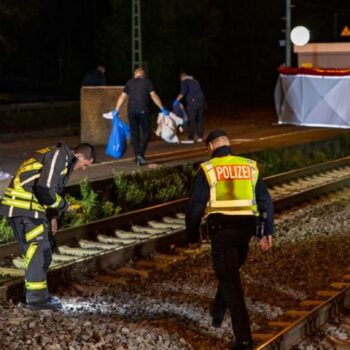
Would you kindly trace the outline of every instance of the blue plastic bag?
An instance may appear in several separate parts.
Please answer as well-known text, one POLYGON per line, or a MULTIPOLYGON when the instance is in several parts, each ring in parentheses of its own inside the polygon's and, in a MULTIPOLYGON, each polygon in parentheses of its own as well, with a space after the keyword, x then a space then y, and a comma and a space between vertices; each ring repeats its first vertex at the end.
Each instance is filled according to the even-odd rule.
POLYGON ((113 113, 113 123, 112 127, 111 132, 105 153, 110 156, 114 158, 119 159, 123 156, 126 150, 127 146, 126 142, 130 135, 130 131, 129 126, 113 113))
POLYGON ((186 126, 189 122, 188 114, 187 113, 183 105, 179 102, 180 103, 175 104, 175 106, 173 106, 173 113, 177 115, 179 117, 183 119, 183 125, 186 126))

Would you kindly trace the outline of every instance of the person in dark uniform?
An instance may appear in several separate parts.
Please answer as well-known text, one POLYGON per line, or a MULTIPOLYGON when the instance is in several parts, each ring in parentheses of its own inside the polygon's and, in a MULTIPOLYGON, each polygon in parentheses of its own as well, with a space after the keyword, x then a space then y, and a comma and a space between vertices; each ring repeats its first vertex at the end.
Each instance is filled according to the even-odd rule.
POLYGON ((52 257, 52 240, 50 235, 55 234, 57 230, 57 217, 65 211, 71 211, 72 207, 60 194, 67 183, 73 170, 84 169, 95 161, 95 150, 90 144, 82 143, 71 151, 64 143, 60 143, 56 146, 38 150, 28 159, 22 163, 19 169, 6 190, 0 206, 0 214, 8 219, 21 250, 25 265, 25 278, 26 300, 28 307, 33 310, 42 309, 56 309, 62 307, 59 299, 49 295, 46 277, 46 272, 50 265, 52 257))
POLYGON ((273 219, 273 204, 270 196, 259 172, 256 162, 249 159, 232 155, 229 139, 223 130, 215 130, 208 135, 206 142, 208 149, 211 153, 211 159, 201 164, 194 181, 192 192, 186 210, 186 235, 188 243, 193 248, 200 244, 200 237, 199 228, 204 214, 206 218, 207 228, 211 241, 213 266, 219 283, 216 295, 210 311, 213 327, 220 327, 227 309, 230 311, 235 341, 231 349, 244 350, 253 349, 249 318, 244 299, 239 270, 245 261, 248 253, 250 238, 256 233, 260 238, 260 247, 264 252, 272 247, 273 219))
POLYGON ((203 117, 205 105, 206 104, 205 99, 200 83, 195 79, 191 76, 186 73, 181 73, 180 77, 181 83, 180 89, 180 93, 177 97, 173 103, 174 108, 179 104, 181 99, 184 98, 186 103, 186 109, 188 114, 189 120, 189 126, 188 139, 187 143, 193 143, 195 134, 197 134, 197 142, 203 142, 203 117))
POLYGON ((116 116, 119 116, 120 109, 125 100, 128 98, 128 117, 131 134, 131 141, 136 159, 137 166, 146 164, 145 154, 150 136, 150 129, 149 110, 148 108, 150 96, 154 103, 161 111, 165 115, 169 115, 169 111, 164 108, 159 97, 155 91, 152 83, 149 79, 145 77, 145 71, 141 68, 137 68, 134 73, 134 77, 126 82, 124 89, 117 101, 115 110, 116 116), (141 130, 141 136, 140 133, 140 128, 141 130))
POLYGON ((84 77, 82 81, 81 86, 101 86, 106 85, 105 70, 106 70, 104 66, 100 65, 95 69, 87 72, 84 77))

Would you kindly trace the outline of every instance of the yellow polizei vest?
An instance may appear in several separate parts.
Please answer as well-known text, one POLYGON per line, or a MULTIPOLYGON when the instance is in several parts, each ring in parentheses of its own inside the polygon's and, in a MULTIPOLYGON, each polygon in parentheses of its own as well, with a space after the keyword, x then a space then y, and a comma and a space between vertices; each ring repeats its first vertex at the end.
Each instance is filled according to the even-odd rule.
POLYGON ((257 166, 255 161, 246 158, 230 155, 222 157, 217 157, 205 162, 200 165, 204 172, 210 188, 210 197, 206 209, 206 216, 215 213, 222 213, 228 215, 250 215, 259 216, 256 200, 255 189, 259 173, 257 166))

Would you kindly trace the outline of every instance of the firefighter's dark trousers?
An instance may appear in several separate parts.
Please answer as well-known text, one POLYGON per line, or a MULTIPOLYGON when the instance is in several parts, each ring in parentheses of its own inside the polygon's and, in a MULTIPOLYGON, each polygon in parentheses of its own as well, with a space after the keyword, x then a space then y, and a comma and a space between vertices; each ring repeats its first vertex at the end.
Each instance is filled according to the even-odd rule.
POLYGON ((48 292, 46 276, 46 272, 50 265, 52 258, 52 252, 48 237, 48 221, 41 219, 34 219, 27 217, 14 217, 9 218, 9 222, 13 229, 15 236, 19 243, 25 264, 25 278, 26 300, 29 303, 44 302, 48 297, 48 292))
MULTIPOLYGON (((209 231, 212 245, 212 256, 215 273, 219 282, 217 292, 211 310, 212 317, 220 320, 224 318, 226 309, 229 309, 231 316, 233 331, 237 342, 252 341, 249 316, 246 308, 239 270, 245 261, 249 250, 249 242, 256 229, 256 218, 248 216, 246 218, 238 217, 232 217, 225 220, 229 215, 220 215, 217 226, 213 222, 209 231)), ((208 218, 208 224, 212 223, 208 218)))

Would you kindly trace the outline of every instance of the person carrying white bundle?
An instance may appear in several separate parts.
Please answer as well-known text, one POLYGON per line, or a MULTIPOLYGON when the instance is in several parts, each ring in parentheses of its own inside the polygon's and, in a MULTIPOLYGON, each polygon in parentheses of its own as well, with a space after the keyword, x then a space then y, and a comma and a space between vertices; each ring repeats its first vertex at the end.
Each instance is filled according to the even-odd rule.
POLYGON ((160 137, 167 142, 172 143, 180 143, 179 137, 177 136, 177 132, 183 132, 183 128, 182 127, 183 123, 183 119, 179 117, 175 114, 171 112, 170 112, 168 116, 164 115, 163 113, 159 113, 158 115, 157 122, 158 126, 156 132, 155 130, 156 135, 160 137))

